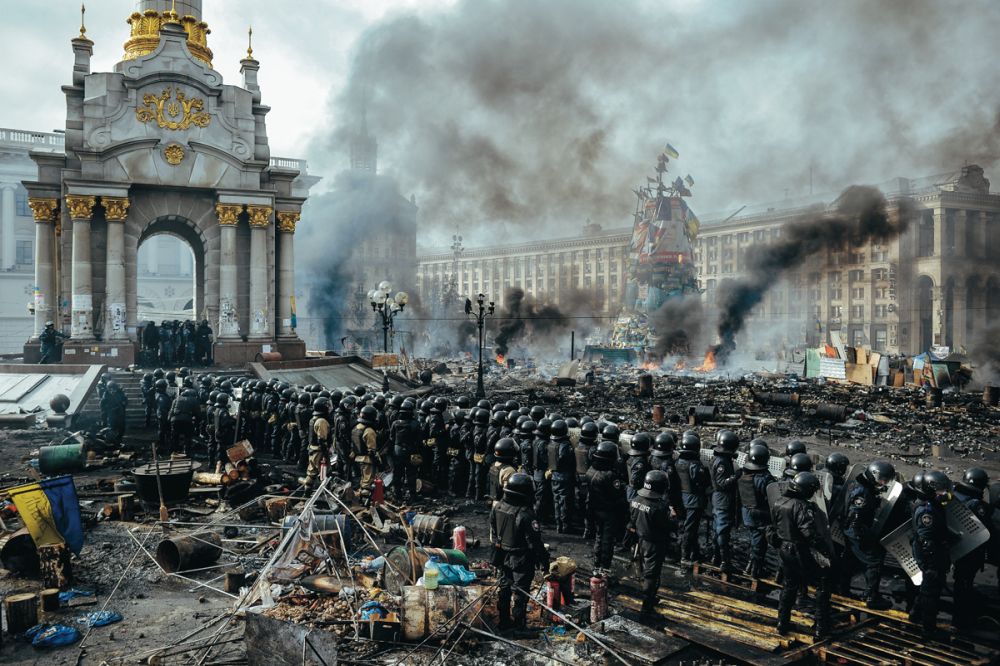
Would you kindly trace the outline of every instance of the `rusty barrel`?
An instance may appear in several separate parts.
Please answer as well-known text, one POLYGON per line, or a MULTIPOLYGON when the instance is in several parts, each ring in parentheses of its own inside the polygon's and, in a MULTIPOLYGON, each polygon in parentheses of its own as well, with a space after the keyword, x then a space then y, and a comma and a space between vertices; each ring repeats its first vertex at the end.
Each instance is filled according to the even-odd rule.
POLYGON ((842 422, 847 419, 848 411, 848 407, 831 403, 822 403, 817 405, 816 410, 816 417, 820 419, 832 422, 842 422))
POLYGON ((1000 387, 993 385, 988 385, 984 388, 983 397, 983 403, 987 406, 997 407, 1000 402, 1000 387))
POLYGON ((213 532, 206 532, 188 536, 165 539, 159 542, 156 551, 156 560, 166 573, 171 573, 204 567, 215 563, 221 555, 221 536, 213 532))
POLYGON ((654 394, 653 389, 653 375, 646 373, 648 374, 643 374, 638 377, 638 393, 640 397, 653 397, 654 394))
POLYGON ((665 414, 664 407, 658 404, 653 406, 652 411, 652 421, 657 425, 662 425, 665 420, 665 414))
POLYGON ((689 424, 694 425, 717 420, 718 416, 718 407, 714 405, 695 405, 688 408, 688 418, 689 424))

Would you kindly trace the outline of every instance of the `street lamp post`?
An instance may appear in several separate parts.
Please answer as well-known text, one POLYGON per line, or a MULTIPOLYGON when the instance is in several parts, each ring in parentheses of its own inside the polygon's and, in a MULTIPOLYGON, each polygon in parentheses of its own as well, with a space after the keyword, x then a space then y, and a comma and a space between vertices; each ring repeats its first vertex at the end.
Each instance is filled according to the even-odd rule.
POLYGON ((484 325, 486 317, 494 315, 495 309, 495 303, 492 301, 486 302, 486 296, 482 293, 478 294, 475 303, 478 309, 473 309, 471 300, 466 299, 466 314, 476 318, 479 338, 478 349, 479 353, 476 398, 486 398, 483 378, 483 367, 484 325))
POLYGON ((372 308, 381 318, 383 330, 383 345, 385 354, 389 352, 389 331, 392 327, 394 317, 403 310, 408 302, 408 293, 400 291, 394 297, 390 298, 392 286, 388 281, 382 281, 376 288, 369 291, 368 296, 372 308))

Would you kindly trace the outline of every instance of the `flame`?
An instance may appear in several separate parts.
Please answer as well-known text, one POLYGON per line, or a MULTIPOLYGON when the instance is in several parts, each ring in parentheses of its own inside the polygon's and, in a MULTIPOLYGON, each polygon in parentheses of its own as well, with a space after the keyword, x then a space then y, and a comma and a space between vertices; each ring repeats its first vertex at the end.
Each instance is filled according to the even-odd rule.
POLYGON ((680 359, 675 363, 674 367, 674 371, 681 371, 685 369, 686 365, 686 363, 684 359, 680 359))
POLYGON ((660 364, 652 361, 646 361, 641 366, 643 370, 650 371, 654 371, 660 369, 660 364))
POLYGON ((498 353, 496 356, 496 363, 500 365, 504 365, 505 363, 505 356, 502 354, 498 353))
POLYGON ((713 372, 717 367, 715 351, 714 349, 709 349, 706 354, 702 364, 694 369, 697 372, 713 372))

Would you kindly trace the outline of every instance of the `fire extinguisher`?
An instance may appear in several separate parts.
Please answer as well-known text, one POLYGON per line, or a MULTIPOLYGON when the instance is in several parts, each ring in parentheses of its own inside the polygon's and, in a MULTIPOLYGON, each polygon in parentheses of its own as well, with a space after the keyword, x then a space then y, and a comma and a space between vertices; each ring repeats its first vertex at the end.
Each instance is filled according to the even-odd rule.
POLYGON ((372 505, 382 504, 384 501, 385 492, 383 479, 380 477, 376 477, 374 481, 372 495, 372 505))
MULTIPOLYGON (((559 582, 556 580, 549 580, 547 583, 547 604, 552 610, 559 610, 561 607, 561 603, 562 597, 559 582)), ((561 619, 553 613, 551 620, 555 623, 560 623, 561 619)))
POLYGON ((590 578, 591 596, 591 607, 590 620, 592 624, 604 620, 607 615, 607 585, 606 580, 602 577, 594 576, 590 578))
POLYGON ((464 553, 467 547, 466 530, 465 526, 455 526, 453 533, 453 548, 464 553))

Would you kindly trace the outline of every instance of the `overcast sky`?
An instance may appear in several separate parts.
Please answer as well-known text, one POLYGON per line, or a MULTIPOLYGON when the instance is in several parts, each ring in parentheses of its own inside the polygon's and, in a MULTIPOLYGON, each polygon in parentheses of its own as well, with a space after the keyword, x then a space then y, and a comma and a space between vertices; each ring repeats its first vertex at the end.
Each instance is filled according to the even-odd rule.
MULTIPOLYGON (((363 97, 369 124, 380 140, 380 169, 396 178, 404 195, 417 194, 424 240, 445 239, 472 220, 485 238, 551 235, 591 218, 607 227, 628 224, 633 198, 628 190, 642 181, 666 140, 682 153, 671 165, 672 176, 691 174, 696 182, 691 206, 702 215, 810 192, 830 192, 853 183, 879 183, 896 176, 921 176, 978 161, 1000 190, 998 112, 1000 108, 1000 3, 995 0, 509 0, 297 0, 293 1, 205 0, 215 65, 229 83, 238 83, 238 62, 246 49, 246 27, 252 23, 264 103, 272 107, 267 127, 274 155, 304 157, 329 183, 346 162, 344 136, 356 124, 363 97)), ((0 126, 44 130, 63 126, 64 101, 59 86, 68 82, 72 65, 69 40, 78 31, 79 2, 7 0, 0 56, 8 66, 0 83, 0 126)), ((92 0, 87 13, 88 36, 95 41, 94 71, 109 70, 121 55, 132 1, 92 0)))

